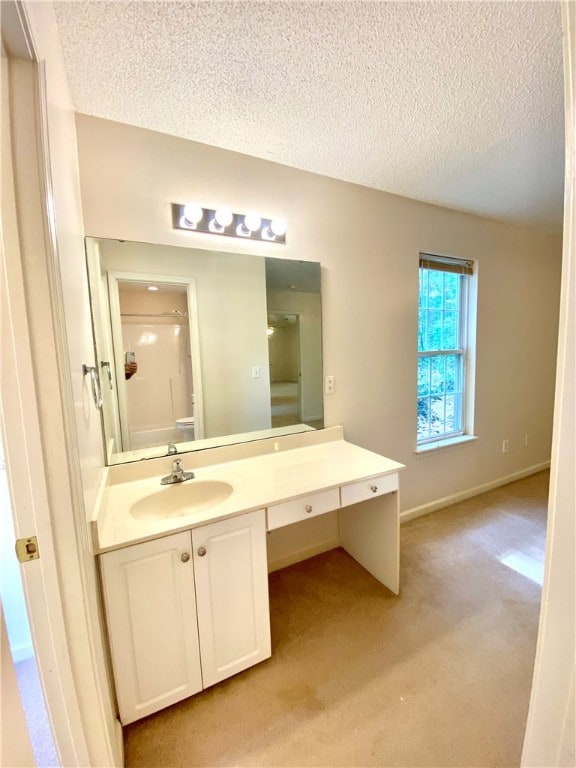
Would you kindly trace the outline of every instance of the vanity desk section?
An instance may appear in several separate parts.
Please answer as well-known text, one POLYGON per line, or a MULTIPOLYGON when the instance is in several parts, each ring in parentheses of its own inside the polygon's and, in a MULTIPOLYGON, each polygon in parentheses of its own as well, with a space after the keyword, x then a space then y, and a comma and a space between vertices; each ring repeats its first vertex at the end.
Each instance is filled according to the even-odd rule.
POLYGON ((159 478, 171 465, 170 456, 147 468, 131 465, 116 468, 103 490, 92 525, 95 548, 99 558, 113 669, 121 722, 127 724, 189 696, 271 656, 267 571, 266 532, 337 511, 339 544, 393 593, 399 592, 399 529, 398 474, 403 465, 346 442, 339 427, 251 445, 225 454, 227 461, 212 465, 207 452, 183 454, 184 468, 193 469, 197 477, 187 483, 219 481, 233 486, 228 498, 186 514, 139 518, 130 511, 153 495, 161 509, 166 500, 175 501, 174 491, 184 494, 185 483, 160 487, 159 478), (153 477, 141 476, 152 468, 153 477))

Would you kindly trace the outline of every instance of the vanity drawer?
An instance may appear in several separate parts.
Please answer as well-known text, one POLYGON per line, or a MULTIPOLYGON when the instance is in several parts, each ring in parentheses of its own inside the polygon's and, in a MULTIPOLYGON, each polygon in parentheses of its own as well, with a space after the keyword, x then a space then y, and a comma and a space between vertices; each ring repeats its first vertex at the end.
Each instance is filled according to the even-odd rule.
POLYGON ((372 478, 341 487, 341 507, 364 501, 370 498, 392 492, 397 491, 398 487, 398 477, 397 472, 389 475, 384 475, 372 478))
POLYGON ((275 505, 269 507, 267 511, 268 519, 268 530, 270 530, 284 526, 340 508, 340 496, 338 487, 275 505))

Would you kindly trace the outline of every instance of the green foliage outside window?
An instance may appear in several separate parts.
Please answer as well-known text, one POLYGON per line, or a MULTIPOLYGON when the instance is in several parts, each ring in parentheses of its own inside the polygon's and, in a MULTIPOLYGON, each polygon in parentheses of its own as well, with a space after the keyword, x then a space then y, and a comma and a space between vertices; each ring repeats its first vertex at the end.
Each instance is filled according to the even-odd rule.
POLYGON ((419 274, 418 340, 418 421, 417 430, 419 442, 459 433, 462 429, 463 356, 461 335, 462 315, 462 281, 467 279, 459 274, 420 267, 419 274))

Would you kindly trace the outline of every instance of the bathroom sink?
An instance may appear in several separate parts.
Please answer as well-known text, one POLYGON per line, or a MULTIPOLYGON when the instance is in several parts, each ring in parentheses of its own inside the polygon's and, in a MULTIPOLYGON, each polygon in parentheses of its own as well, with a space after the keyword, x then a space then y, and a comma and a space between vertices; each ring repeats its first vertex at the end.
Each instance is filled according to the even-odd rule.
POLYGON ((202 511, 218 504, 227 499, 233 491, 233 486, 227 482, 216 480, 190 480, 185 482, 166 486, 161 490, 136 501, 130 508, 130 513, 134 518, 144 520, 179 517, 202 511))

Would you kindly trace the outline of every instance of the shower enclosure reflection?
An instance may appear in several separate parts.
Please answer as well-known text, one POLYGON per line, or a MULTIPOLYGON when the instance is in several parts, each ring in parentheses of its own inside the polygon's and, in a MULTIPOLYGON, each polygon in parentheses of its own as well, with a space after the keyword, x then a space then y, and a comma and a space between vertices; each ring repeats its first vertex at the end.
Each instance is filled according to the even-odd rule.
POLYGON ((119 410, 120 443, 124 450, 134 450, 203 437, 201 382, 201 366, 197 341, 198 337, 195 286, 193 281, 174 278, 157 279, 153 276, 146 280, 136 279, 128 273, 111 273, 107 274, 111 303, 111 320, 119 410), (194 409, 196 396, 199 403, 199 417, 196 424, 194 409))
POLYGON ((86 244, 96 354, 102 382, 104 404, 102 418, 109 464, 160 455, 169 442, 183 443, 186 450, 323 427, 320 267, 317 263, 87 237, 86 244))

